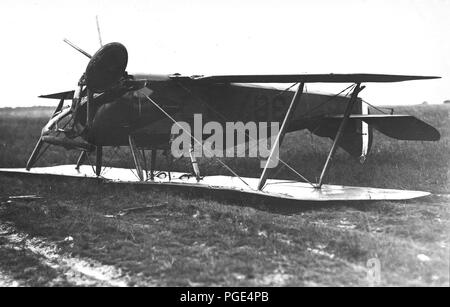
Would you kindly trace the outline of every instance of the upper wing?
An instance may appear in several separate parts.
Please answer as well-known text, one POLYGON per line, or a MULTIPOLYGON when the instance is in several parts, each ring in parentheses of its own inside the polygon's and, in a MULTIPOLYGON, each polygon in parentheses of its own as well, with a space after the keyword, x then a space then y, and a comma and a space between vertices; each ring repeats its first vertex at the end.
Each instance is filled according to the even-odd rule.
POLYGON ((211 83, 294 83, 298 82, 311 83, 352 83, 375 82, 397 82, 415 80, 435 79, 441 77, 433 76, 421 76, 399 75, 373 74, 294 74, 292 75, 228 75, 206 76, 196 76, 190 77, 175 75, 169 76, 173 80, 180 79, 211 83))

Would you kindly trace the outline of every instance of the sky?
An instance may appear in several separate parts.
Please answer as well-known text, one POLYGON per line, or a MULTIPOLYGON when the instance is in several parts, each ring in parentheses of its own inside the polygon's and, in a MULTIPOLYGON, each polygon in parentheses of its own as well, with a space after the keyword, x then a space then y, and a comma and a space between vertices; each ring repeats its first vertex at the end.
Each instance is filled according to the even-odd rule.
MULTIPOLYGON (((127 72, 158 73, 179 73, 189 75, 329 73, 370 73, 436 75, 443 79, 386 84, 370 84, 359 96, 375 105, 419 104, 425 101, 435 104, 450 99, 450 0, 304 0, 238 0, 217 1, 211 0, 126 0, 89 0, 63 1, 1 0, 0 5, 0 32, 1 36, 0 59, 0 81, 2 92, 0 107, 12 106, 55 105, 56 101, 36 98, 39 95, 74 89, 88 62, 87 58, 62 42, 65 37, 93 55, 99 47, 95 16, 99 17, 103 43, 118 41, 127 47, 129 55, 127 72)), ((337 93, 347 85, 309 84, 308 91, 337 93)))

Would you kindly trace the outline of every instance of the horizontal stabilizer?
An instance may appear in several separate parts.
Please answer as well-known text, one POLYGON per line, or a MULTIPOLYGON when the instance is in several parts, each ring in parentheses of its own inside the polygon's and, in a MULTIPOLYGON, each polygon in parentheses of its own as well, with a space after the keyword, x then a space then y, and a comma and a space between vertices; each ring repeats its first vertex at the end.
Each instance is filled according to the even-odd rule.
MULTIPOLYGON (((365 122, 382 133, 392 138, 403 140, 430 141, 436 141, 440 139, 440 133, 435 128, 413 116, 407 115, 387 115, 385 114, 361 115, 354 114, 350 116, 350 120, 361 120, 365 122)), ((325 120, 338 120, 343 118, 342 114, 337 116, 330 116, 325 118, 325 120)))
MULTIPOLYGON (((190 78, 190 80, 207 82, 210 83, 294 83, 298 82, 311 83, 350 83, 379 82, 385 83, 386 82, 396 82, 416 80, 435 79, 441 77, 429 76, 392 75, 380 74, 292 74, 288 75, 228 75, 206 76, 195 76, 190 78)), ((181 77, 175 76, 171 76, 171 79, 176 79, 181 77)))
POLYGON ((57 99, 72 99, 74 94, 74 93, 73 89, 72 91, 68 91, 64 92, 56 93, 45 95, 40 95, 39 98, 57 99))

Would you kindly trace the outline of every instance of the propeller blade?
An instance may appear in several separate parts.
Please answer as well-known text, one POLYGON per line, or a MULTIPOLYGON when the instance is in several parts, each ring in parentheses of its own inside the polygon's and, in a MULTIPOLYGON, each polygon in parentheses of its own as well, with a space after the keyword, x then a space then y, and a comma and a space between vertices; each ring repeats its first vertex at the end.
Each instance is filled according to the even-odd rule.
POLYGON ((96 22, 98 34, 100 46, 101 47, 103 46, 101 34, 99 23, 98 16, 96 16, 96 22))
POLYGON ((88 53, 83 50, 68 40, 64 38, 63 41, 69 45, 73 48, 78 51, 84 55, 89 58, 92 58, 92 56, 88 53))

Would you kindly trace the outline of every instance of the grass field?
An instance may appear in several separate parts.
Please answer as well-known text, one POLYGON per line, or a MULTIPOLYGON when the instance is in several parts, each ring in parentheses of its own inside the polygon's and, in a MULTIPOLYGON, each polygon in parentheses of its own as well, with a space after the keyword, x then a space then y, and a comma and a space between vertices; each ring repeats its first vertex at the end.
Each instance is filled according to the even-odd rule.
MULTIPOLYGON (((449 105, 429 106, 399 107, 396 112, 415 115, 438 128, 442 136, 440 142, 415 142, 395 141, 375 132, 373 150, 363 166, 339 150, 327 181, 341 184, 431 191, 433 196, 413 201, 304 206, 249 199, 224 200, 220 197, 168 190, 147 189, 99 184, 92 181, 7 177, 0 174, 0 285, 83 285, 258 286, 262 285, 289 286, 369 285, 366 262, 375 257, 381 264, 381 286, 449 286, 449 172, 450 134, 449 105), (7 196, 37 194, 43 199, 7 201, 7 196), (143 206, 151 206, 143 210, 124 210, 143 206)), ((28 113, 26 109, 15 112, 0 110, 0 167, 23 167, 51 110, 28 113)), ((315 179, 319 174, 331 142, 304 132, 287 135, 280 156, 308 178, 315 179)), ((78 155, 51 146, 39 165, 74 163, 78 155)), ((240 174, 259 176, 259 160, 238 159, 225 161, 240 174)), ((130 167, 132 162, 126 148, 117 155, 111 150, 106 152, 109 165, 130 167)), ((228 174, 219 164, 212 160, 201 160, 200 167, 204 174, 228 174)), ((275 175, 280 178, 297 178, 283 167, 275 175)), ((181 160, 174 163, 175 170, 189 170, 187 161, 181 160)), ((164 157, 158 157, 163 170, 166 165, 164 157)))

